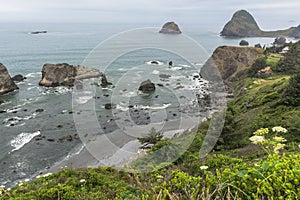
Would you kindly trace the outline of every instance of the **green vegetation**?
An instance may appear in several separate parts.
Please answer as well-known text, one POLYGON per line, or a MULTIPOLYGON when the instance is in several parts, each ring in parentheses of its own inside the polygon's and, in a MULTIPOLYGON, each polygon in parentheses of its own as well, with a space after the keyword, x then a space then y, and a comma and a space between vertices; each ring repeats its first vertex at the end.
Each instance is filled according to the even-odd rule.
POLYGON ((298 73, 291 77, 290 81, 289 79, 289 84, 287 85, 283 100, 281 101, 287 105, 296 106, 300 106, 300 70, 298 73))
POLYGON ((297 42, 297 43, 289 45, 290 49, 285 56, 279 63, 278 66, 278 72, 288 73, 291 74, 297 72, 299 69, 300 71, 300 42, 297 42))
MULTIPOLYGON (((230 83, 235 92, 234 97, 228 104, 227 114, 223 131, 218 143, 213 152, 203 159, 199 159, 199 152, 209 125, 209 120, 200 124, 197 133, 185 133, 170 139, 162 139, 162 134, 152 129, 147 137, 138 139, 145 145, 153 145, 146 155, 134 161, 127 167, 132 172, 119 171, 109 167, 101 167, 97 169, 66 169, 48 176, 44 176, 30 182, 22 182, 17 186, 8 190, 0 188, 0 199, 40 199, 44 200, 57 199, 166 199, 174 200, 185 199, 300 199, 300 107, 299 103, 300 95, 300 73, 277 72, 280 63, 287 58, 277 54, 269 53, 263 58, 259 58, 252 67, 245 69, 244 73, 236 74, 244 77, 238 77, 235 82, 230 83), (255 78, 254 73, 270 65, 274 73, 265 78, 255 78), (183 154, 179 154, 187 145, 188 147, 183 154), (144 170, 152 170, 147 172, 138 171, 137 169, 144 170), (138 168, 138 166, 146 166, 142 169, 138 168), (158 164, 162 159, 164 163, 158 164)), ((298 57, 290 57, 290 63, 297 63, 298 57)))
POLYGON ((138 141, 143 145, 142 148, 150 148, 151 145, 154 145, 160 141, 163 137, 163 133, 161 132, 157 132, 155 128, 152 128, 147 136, 145 137, 138 138, 138 141))

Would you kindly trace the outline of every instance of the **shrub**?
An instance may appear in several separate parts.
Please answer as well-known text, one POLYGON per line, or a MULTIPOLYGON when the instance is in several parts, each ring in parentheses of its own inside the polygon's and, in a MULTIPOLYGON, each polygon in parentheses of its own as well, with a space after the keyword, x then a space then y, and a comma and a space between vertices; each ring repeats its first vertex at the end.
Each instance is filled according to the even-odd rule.
POLYGON ((149 133, 146 137, 138 138, 138 141, 142 144, 144 145, 140 148, 149 148, 149 147, 154 145, 160 141, 163 137, 163 133, 159 132, 157 132, 155 128, 152 128, 149 133))
POLYGON ((284 104, 292 106, 300 106, 300 71, 298 71, 295 75, 290 78, 289 83, 287 86, 285 93, 284 91, 283 102, 284 104))

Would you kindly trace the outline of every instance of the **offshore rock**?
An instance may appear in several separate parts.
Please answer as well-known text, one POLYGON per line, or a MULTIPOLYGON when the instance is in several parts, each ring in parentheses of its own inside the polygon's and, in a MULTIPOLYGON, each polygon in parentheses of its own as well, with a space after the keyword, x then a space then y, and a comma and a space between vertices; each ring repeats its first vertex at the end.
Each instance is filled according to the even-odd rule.
POLYGON ((11 92, 18 89, 17 85, 14 82, 8 72, 6 67, 1 63, 0 64, 0 95, 10 92, 11 92))

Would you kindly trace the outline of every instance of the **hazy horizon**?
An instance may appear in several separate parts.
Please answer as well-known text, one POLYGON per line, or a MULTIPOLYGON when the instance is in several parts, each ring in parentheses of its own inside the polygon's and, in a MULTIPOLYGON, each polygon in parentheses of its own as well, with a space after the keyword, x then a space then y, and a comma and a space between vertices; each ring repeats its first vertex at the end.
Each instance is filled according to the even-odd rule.
POLYGON ((32 0, 23 1, 21 0, 1 1, 0 10, 0 23, 91 23, 134 24, 143 24, 160 25, 164 22, 169 21, 174 21, 180 24, 196 24, 213 23, 217 26, 222 26, 229 20, 234 12, 238 10, 244 9, 250 12, 255 18, 262 29, 278 29, 293 26, 298 26, 300 23, 300 3, 296 0, 289 0, 284 2, 277 0, 271 2, 258 0, 243 2, 235 0, 221 0, 217 1, 201 0, 166 0, 162 1, 156 0, 149 1, 141 0, 122 0, 124 1, 110 0, 109 2, 101 0, 77 0, 69 1, 47 0, 40 1, 32 0))

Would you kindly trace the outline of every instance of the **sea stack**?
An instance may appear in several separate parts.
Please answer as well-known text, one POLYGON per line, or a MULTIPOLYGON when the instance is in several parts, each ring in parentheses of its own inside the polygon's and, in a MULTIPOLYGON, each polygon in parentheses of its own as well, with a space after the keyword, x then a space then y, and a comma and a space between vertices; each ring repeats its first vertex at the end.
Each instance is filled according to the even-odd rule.
POLYGON ((248 12, 245 10, 242 10, 235 12, 232 18, 225 26, 221 32, 221 36, 236 37, 254 37, 259 36, 261 35, 261 31, 253 16, 248 12))
POLYGON ((40 82, 39 81, 39 85, 47 87, 53 87, 62 86, 73 87, 74 85, 75 80, 94 78, 100 77, 102 74, 99 70, 82 66, 75 66, 64 63, 60 64, 46 64, 43 66, 42 73, 42 78, 40 82))
POLYGON ((283 30, 271 31, 265 31, 261 30, 254 18, 250 13, 245 10, 240 10, 236 12, 235 12, 233 16, 230 21, 226 24, 221 32, 221 36, 232 37, 277 37, 281 36, 286 37, 300 38, 300 25, 297 27, 292 27, 288 29, 283 30))
POLYGON ((180 34, 182 33, 178 25, 174 22, 167 22, 166 25, 165 23, 159 33, 170 34, 180 34))
POLYGON ((0 95, 10 92, 14 91, 14 90, 18 89, 17 85, 14 82, 11 78, 11 77, 8 72, 7 68, 1 63, 0 64, 0 95))

